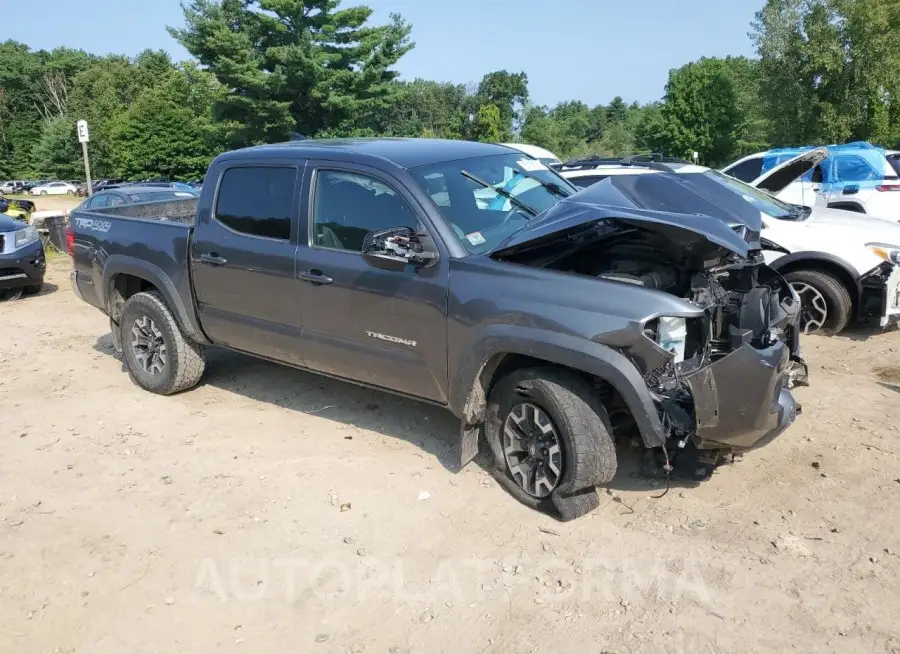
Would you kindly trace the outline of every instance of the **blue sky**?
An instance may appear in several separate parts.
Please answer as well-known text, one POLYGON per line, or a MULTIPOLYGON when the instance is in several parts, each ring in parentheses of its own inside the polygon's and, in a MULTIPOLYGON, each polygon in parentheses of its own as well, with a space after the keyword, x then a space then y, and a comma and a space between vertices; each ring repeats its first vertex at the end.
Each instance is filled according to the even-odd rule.
MULTIPOLYGON (((747 35, 753 16, 765 0, 481 0, 345 0, 344 5, 367 4, 375 9, 375 21, 384 22, 392 11, 402 14, 412 25, 416 48, 397 64, 404 78, 418 77, 459 83, 476 82, 487 72, 500 69, 527 72, 533 103, 552 104, 562 100, 579 99, 592 105, 619 95, 629 101, 647 102, 662 97, 668 70, 703 56, 752 55, 754 50, 747 35)), ((177 60, 189 56, 167 33, 164 26, 183 23, 179 0, 37 0, 3 0, 0 41, 13 38, 39 50, 62 46, 81 48, 98 54, 117 53, 133 55, 145 48, 166 48, 177 60), (19 22, 5 19, 10 16, 34 16, 37 10, 39 19, 19 22)))

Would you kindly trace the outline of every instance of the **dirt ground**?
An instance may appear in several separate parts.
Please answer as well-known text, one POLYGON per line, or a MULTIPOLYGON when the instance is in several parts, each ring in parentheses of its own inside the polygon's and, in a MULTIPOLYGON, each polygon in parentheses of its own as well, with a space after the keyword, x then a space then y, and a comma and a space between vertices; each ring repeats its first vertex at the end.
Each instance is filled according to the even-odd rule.
POLYGON ((441 410, 230 353, 216 354, 200 387, 173 397, 153 396, 134 387, 113 353, 105 316, 75 298, 67 284, 68 258, 54 260, 43 294, 0 305, 0 599, 1 652, 321 652, 325 653, 544 652, 900 652, 900 475, 896 426, 900 421, 900 332, 854 331, 847 337, 805 339, 812 386, 796 391, 804 409, 798 423, 772 444, 719 471, 704 486, 663 489, 624 471, 602 495, 599 510, 565 525, 518 505, 474 463, 458 473, 453 466, 455 420, 441 410))

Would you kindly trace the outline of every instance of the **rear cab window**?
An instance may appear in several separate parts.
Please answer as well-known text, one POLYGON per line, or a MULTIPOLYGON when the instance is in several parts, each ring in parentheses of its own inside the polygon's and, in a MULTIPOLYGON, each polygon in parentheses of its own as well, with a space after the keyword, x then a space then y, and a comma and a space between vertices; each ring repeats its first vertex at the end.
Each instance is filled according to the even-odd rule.
POLYGON ((261 165, 255 166, 238 166, 227 169, 221 178, 213 215, 215 220, 234 232, 249 236, 286 241, 291 239, 293 217, 296 213, 295 202, 295 189, 298 170, 292 166, 261 165))

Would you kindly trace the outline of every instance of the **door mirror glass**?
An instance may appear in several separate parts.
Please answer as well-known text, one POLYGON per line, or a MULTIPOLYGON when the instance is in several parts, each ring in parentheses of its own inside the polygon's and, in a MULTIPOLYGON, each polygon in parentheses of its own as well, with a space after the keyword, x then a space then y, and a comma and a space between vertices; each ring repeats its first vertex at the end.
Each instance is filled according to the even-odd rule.
POLYGON ((379 230, 370 232, 365 236, 362 249, 365 256, 381 260, 404 264, 408 263, 425 266, 431 265, 437 258, 437 253, 432 249, 424 246, 418 234, 408 227, 394 227, 387 229, 379 230))

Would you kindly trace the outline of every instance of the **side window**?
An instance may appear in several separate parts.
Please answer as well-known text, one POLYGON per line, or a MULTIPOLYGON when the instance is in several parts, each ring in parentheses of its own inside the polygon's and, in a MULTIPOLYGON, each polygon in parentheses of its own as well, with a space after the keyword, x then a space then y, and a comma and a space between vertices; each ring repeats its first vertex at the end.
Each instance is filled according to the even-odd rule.
POLYGON ((109 201, 110 197, 109 194, 101 194, 94 196, 91 200, 88 208, 92 209, 96 209, 110 206, 109 201))
POLYGON ((316 175, 316 185, 313 212, 313 246, 361 252, 364 239, 369 232, 396 227, 407 227, 416 231, 419 223, 413 210, 395 191, 376 179, 367 175, 337 171, 319 170, 316 175))
POLYGON ((881 180, 883 176, 876 172, 868 163, 864 158, 853 155, 839 155, 836 160, 836 169, 835 173, 838 181, 843 182, 855 182, 881 180))
POLYGON ((292 167, 260 167, 239 167, 228 169, 221 180, 215 209, 215 219, 235 231, 254 236, 285 240, 290 240, 292 218, 294 214, 294 194, 296 179, 296 169, 292 167))
POLYGON ((727 170, 726 174, 745 182, 751 182, 756 179, 761 175, 763 159, 762 157, 756 157, 747 160, 727 170))
POLYGON ((108 206, 113 207, 122 205, 126 204, 125 198, 116 194, 109 194, 109 199, 108 206))

